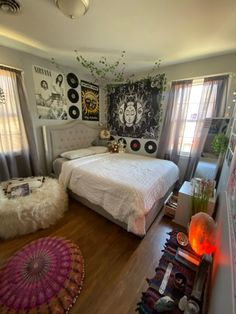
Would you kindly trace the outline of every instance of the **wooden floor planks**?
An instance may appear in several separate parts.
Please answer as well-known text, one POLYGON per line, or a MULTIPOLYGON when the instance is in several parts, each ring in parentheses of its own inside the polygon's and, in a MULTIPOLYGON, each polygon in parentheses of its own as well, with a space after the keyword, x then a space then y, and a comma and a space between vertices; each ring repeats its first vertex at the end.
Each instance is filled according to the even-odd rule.
POLYGON ((47 229, 38 231, 34 233, 9 240, 0 240, 0 265, 2 265, 6 259, 23 246, 31 241, 42 237, 55 235, 65 237, 73 241, 79 245, 85 260, 85 278, 83 287, 80 295, 70 313, 75 314, 105 314, 119 314, 134 313, 138 301, 140 300, 141 294, 147 287, 146 278, 154 275, 155 268, 162 254, 162 249, 169 231, 173 229, 169 218, 163 217, 158 217, 152 225, 144 239, 140 239, 120 228, 86 207, 71 199, 69 209, 61 220, 55 225, 47 229))

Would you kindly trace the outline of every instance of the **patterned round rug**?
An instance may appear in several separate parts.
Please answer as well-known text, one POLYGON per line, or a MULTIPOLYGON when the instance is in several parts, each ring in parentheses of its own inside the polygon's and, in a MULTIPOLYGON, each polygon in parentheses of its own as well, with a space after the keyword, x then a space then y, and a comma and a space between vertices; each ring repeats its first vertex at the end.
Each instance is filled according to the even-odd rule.
POLYGON ((59 314, 69 312, 69 310, 75 302, 81 290, 84 276, 84 261, 79 247, 72 242, 63 238, 55 237, 46 237, 37 240, 25 246, 9 259, 5 265, 0 271, 0 313, 44 313, 55 313, 59 314))

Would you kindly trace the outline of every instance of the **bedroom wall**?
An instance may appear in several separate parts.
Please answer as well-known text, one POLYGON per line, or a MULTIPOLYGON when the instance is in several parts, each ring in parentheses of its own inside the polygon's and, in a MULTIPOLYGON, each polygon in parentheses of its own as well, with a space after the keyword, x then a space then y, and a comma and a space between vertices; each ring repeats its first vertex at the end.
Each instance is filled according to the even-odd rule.
POLYGON ((219 56, 203 59, 196 61, 188 62, 170 66, 161 67, 159 73, 165 72, 167 79, 167 88, 164 96, 163 105, 164 114, 167 107, 168 94, 171 86, 172 81, 185 79, 202 77, 215 75, 222 74, 230 74, 230 79, 228 93, 227 106, 227 110, 226 117, 232 117, 234 110, 233 93, 236 89, 236 53, 219 56))
MULTIPOLYGON (((48 60, 26 53, 12 49, 0 46, 0 64, 6 65, 17 68, 23 70, 24 74, 25 83, 28 96, 29 105, 36 134, 36 138, 37 144, 41 165, 42 174, 46 174, 46 165, 45 160, 43 142, 42 131, 41 129, 42 125, 67 123, 69 120, 52 120, 38 119, 37 109, 36 105, 34 84, 33 77, 32 65, 36 65, 52 70, 59 72, 59 71, 63 71, 66 73, 73 72, 77 74, 79 78, 85 80, 93 82, 93 80, 88 76, 80 76, 78 69, 74 69, 60 65, 58 70, 55 65, 52 64, 51 60, 52 56, 48 56, 48 60)), ((102 105, 104 99, 104 95, 102 92, 102 88, 100 88, 100 121, 103 120, 104 122, 104 109, 102 105)), ((97 122, 87 122, 90 123, 99 123, 97 122)), ((79 119, 81 119, 81 114, 79 119)))
MULTIPOLYGON (((172 81, 185 79, 202 77, 221 74, 230 74, 230 80, 228 92, 227 106, 227 110, 226 117, 232 117, 234 106, 232 99, 233 91, 236 91, 236 53, 230 54, 208 58, 179 64, 162 67, 159 69, 158 73, 165 73, 167 80, 166 90, 163 96, 164 97, 162 102, 163 108, 163 113, 162 117, 164 117, 167 107, 168 96, 172 81)), ((128 146, 128 150, 132 152, 129 146, 131 142, 132 138, 125 138, 127 142, 128 146)), ((139 79, 146 77, 148 73, 143 73, 136 77, 139 79)), ((145 153, 145 149, 142 149, 136 153, 145 153)), ((143 148, 143 139, 139 141, 143 148)), ((156 142, 158 144, 159 138, 156 142)), ((162 122, 161 125, 162 128, 162 122)))
MULTIPOLYGON (((35 99, 35 95, 33 78, 32 65, 38 65, 53 70, 57 70, 55 66, 50 61, 52 56, 48 56, 48 60, 12 49, 0 46, 0 64, 7 65, 21 69, 24 71, 25 83, 28 95, 30 109, 37 137, 36 137, 39 154, 41 162, 41 168, 44 174, 46 168, 44 154, 43 141, 41 129, 42 125, 67 123, 66 121, 58 120, 44 120, 38 119, 35 99)), ((161 68, 159 72, 165 72, 167 77, 167 89, 164 96, 163 105, 164 113, 167 108, 166 104, 168 93, 172 80, 178 80, 187 78, 218 74, 223 73, 232 73, 229 91, 228 105, 232 106, 232 94, 235 89, 236 91, 236 79, 235 75, 236 71, 236 53, 210 58, 179 64, 161 68)), ((106 104, 104 91, 102 87, 100 87, 100 121, 105 121, 106 104)), ((68 67, 60 66, 65 72, 71 71, 77 73, 80 78, 85 80, 92 81, 89 76, 83 76, 81 78, 78 69, 72 69, 68 67)), ((230 117, 232 108, 229 108, 229 115, 230 117)), ((139 77, 145 76, 145 75, 145 73, 139 77)))

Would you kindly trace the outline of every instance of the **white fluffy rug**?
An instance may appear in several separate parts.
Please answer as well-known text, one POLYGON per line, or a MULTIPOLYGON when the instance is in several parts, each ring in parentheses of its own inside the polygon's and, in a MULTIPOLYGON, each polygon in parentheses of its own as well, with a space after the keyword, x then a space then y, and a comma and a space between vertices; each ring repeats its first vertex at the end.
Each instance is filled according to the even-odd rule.
POLYGON ((46 178, 46 179, 41 188, 37 188, 30 195, 16 198, 17 199, 7 199, 0 189, 0 237, 5 239, 32 232, 42 228, 46 228, 54 224, 57 220, 61 218, 68 207, 68 198, 65 189, 56 179, 46 178))

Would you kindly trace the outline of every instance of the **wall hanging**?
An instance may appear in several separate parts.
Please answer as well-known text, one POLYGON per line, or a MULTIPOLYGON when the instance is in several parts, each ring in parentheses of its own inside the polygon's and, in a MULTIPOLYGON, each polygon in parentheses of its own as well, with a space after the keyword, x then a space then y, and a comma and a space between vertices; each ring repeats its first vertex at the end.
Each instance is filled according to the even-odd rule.
MULTIPOLYGON (((154 77, 145 79, 135 82, 124 84, 110 86, 108 97, 108 128, 111 132, 112 135, 116 135, 124 137, 154 139, 158 139, 159 135, 161 119, 162 119, 162 107, 161 103, 166 79, 164 74, 159 74, 154 77)), ((145 150, 150 150, 148 145, 145 150)), ((154 150, 153 144, 151 149, 154 150)))
POLYGON ((65 94, 65 79, 64 74, 58 72, 43 68, 39 66, 33 65, 33 75, 35 91, 36 102, 38 114, 39 119, 63 119, 61 120, 67 119, 67 104, 65 94))
POLYGON ((99 121, 99 86, 85 81, 81 80, 81 91, 82 111, 82 120, 86 120, 99 121))

